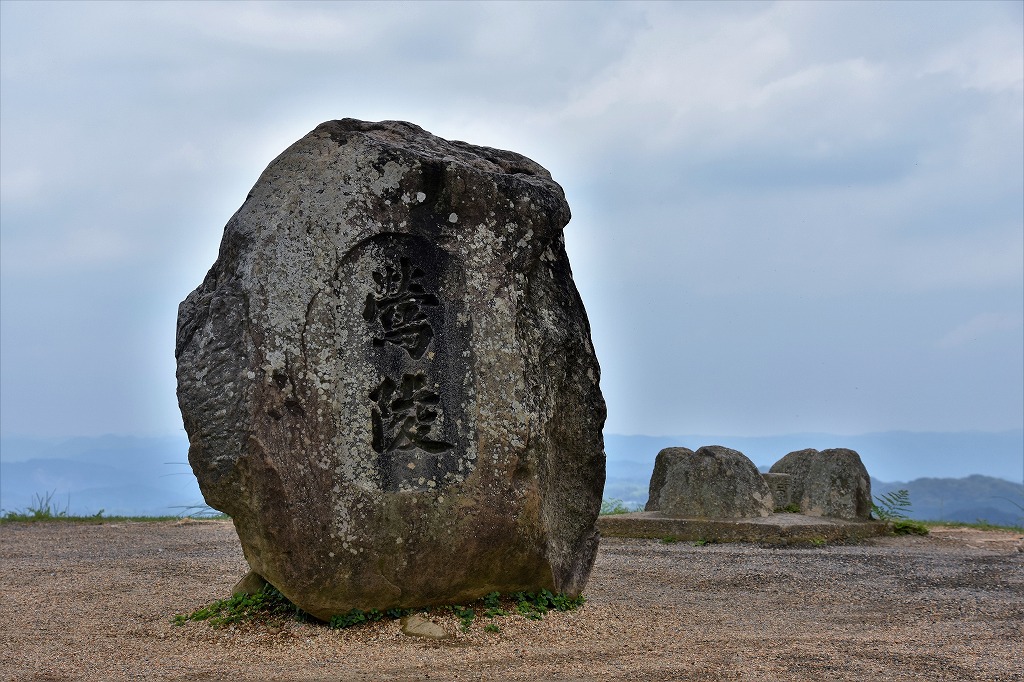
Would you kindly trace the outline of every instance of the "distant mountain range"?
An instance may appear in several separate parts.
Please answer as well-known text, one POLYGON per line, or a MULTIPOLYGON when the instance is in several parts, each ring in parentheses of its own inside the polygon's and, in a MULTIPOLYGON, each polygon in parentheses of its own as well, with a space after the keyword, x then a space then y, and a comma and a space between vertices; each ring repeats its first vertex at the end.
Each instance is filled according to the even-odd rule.
MULTIPOLYGON (((649 480, 657 453, 664 447, 679 446, 695 449, 704 445, 723 445, 741 451, 764 470, 787 453, 797 449, 843 447, 858 450, 872 478, 874 495, 902 488, 909 489, 914 519, 975 521, 981 519, 994 523, 1021 524, 1024 513, 1018 506, 1024 503, 1024 430, 1000 432, 911 433, 892 432, 847 436, 824 434, 794 434, 764 437, 739 437, 698 435, 659 437, 606 434, 607 478, 604 497, 619 499, 630 505, 643 505, 647 499, 649 480)), ((47 439, 0 437, 0 510, 27 510, 40 495, 53 494, 53 503, 75 515, 92 515, 101 510, 107 515, 175 515, 203 505, 203 499, 187 461, 187 438, 183 434, 165 437, 106 436, 93 438, 47 439)))
POLYGON ((182 513, 186 508, 204 504, 198 484, 187 462, 188 438, 181 436, 155 437, 108 436, 54 440, 0 437, 0 506, 4 511, 25 510, 36 503, 36 497, 51 494, 53 506, 74 515, 93 515, 102 510, 105 515, 165 516, 182 513))
POLYGON ((992 524, 1024 526, 1024 485, 989 476, 974 475, 964 478, 921 478, 904 483, 887 483, 872 479, 872 494, 876 499, 881 495, 900 489, 907 489, 911 507, 907 515, 911 518, 921 520, 940 520, 970 522, 984 521, 992 524))

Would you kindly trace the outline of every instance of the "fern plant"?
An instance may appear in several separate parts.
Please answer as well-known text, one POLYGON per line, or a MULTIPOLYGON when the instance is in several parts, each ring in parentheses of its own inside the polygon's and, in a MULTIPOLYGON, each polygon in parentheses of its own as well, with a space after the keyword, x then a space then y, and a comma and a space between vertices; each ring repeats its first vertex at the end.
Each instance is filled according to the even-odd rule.
POLYGON ((902 489, 878 496, 872 503, 872 514, 878 519, 884 521, 892 521, 902 519, 907 519, 910 511, 911 505, 909 498, 909 490, 902 489))
POLYGON ((889 524, 892 533, 896 535, 926 535, 930 532, 926 524, 908 519, 911 506, 908 490, 902 489, 879 496, 872 504, 872 514, 878 519, 889 524))

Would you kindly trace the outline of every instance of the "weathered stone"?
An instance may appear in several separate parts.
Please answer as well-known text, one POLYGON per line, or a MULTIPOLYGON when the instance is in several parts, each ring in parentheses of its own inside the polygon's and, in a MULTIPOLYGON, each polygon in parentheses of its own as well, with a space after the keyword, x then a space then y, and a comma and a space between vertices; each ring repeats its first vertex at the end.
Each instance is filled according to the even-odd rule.
POLYGON ((649 497, 645 507, 645 511, 658 511, 661 507, 661 495, 669 470, 676 468, 679 461, 693 456, 693 451, 684 447, 669 447, 661 450, 657 455, 649 486, 649 497))
POLYGON ((561 233, 570 216, 562 191, 545 169, 519 154, 440 139, 407 122, 368 123, 348 119, 324 123, 273 160, 226 227, 219 256, 203 283, 180 305, 176 348, 179 404, 190 440, 189 459, 208 505, 231 515, 251 568, 307 612, 323 619, 351 610, 463 603, 492 592, 540 589, 579 594, 587 580, 597 549, 596 521, 604 482, 603 426, 605 411, 586 313, 573 283, 561 233))
POLYGON ((789 453, 771 467, 770 472, 790 474, 790 502, 799 505, 803 515, 824 516, 848 519, 870 519, 871 501, 870 477, 860 458, 859 454, 849 449, 828 449, 820 452, 812 448, 789 453))
POLYGON ((401 631, 408 636, 419 637, 433 639, 444 639, 452 637, 443 627, 429 620, 420 614, 412 614, 401 618, 401 631))
POLYGON ((774 511, 778 512, 783 511, 791 504, 790 485, 790 475, 781 473, 770 473, 761 474, 767 485, 772 495, 774 511))
POLYGON ((684 448, 667 448, 658 453, 652 476, 647 511, 659 511, 668 516, 682 518, 736 518, 763 517, 771 514, 773 505, 770 491, 754 464, 740 452, 720 446, 705 446, 694 452, 684 448))

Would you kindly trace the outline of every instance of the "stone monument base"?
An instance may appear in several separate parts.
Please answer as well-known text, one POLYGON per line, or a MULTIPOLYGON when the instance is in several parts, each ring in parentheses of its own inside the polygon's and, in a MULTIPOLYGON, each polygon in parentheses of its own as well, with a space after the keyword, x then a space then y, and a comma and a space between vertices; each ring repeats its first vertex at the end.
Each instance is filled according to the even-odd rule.
POLYGON ((602 536, 662 539, 671 538, 679 541, 748 542, 781 545, 826 542, 850 542, 887 534, 887 524, 880 521, 858 521, 784 513, 753 519, 689 519, 668 517, 660 512, 645 512, 600 516, 597 524, 602 536))

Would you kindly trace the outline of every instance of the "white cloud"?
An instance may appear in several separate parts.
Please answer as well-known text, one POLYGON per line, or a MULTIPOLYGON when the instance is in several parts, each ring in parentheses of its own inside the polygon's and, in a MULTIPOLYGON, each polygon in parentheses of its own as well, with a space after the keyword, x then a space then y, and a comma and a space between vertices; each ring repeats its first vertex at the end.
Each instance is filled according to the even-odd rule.
POLYGON ((1000 25, 990 25, 973 32, 953 45, 945 47, 930 57, 923 70, 923 74, 946 73, 954 75, 964 87, 993 92, 1024 93, 1024 55, 1022 51, 1020 25, 1008 22, 1000 25))

